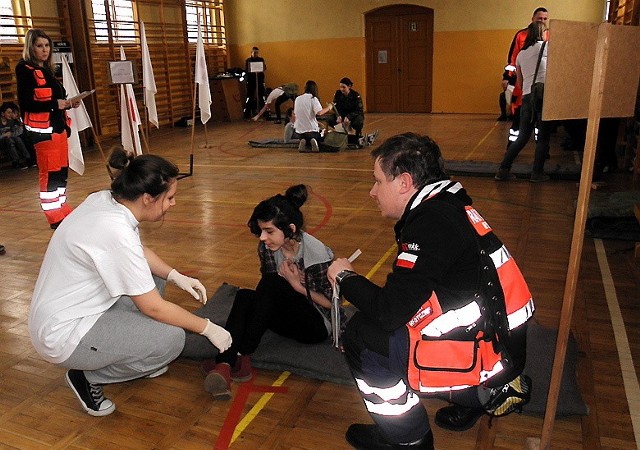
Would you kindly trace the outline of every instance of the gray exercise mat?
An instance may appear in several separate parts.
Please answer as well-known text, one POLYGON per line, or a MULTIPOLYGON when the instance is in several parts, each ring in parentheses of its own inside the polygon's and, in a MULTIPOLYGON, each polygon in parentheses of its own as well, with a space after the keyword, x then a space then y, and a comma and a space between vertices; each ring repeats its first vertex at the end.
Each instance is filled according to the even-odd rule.
MULTIPOLYGON (((311 345, 298 343, 267 330, 258 349, 252 356, 252 362, 255 368, 278 371, 288 371, 299 376, 342 384, 354 384, 343 355, 332 347, 330 339, 320 344, 311 345)), ((527 336, 527 362, 524 371, 533 379, 533 391, 530 403, 523 409, 526 413, 543 414, 545 410, 556 339, 556 330, 543 327, 532 321, 529 326, 527 336)), ((557 410, 557 415, 586 415, 589 411, 583 401, 575 379, 575 371, 578 354, 577 344, 571 335, 568 345, 557 410)), ((207 303, 206 308, 213 312, 214 321, 221 325, 225 324, 238 287, 223 283, 207 303)))
MULTIPOLYGON (((499 162, 480 161, 470 160, 447 160, 445 163, 445 169, 451 175, 461 175, 485 177, 494 177, 498 170, 499 166, 499 162)), ((551 164, 547 163, 544 170, 552 179, 567 180, 579 180, 580 176, 581 166, 576 164, 551 164)), ((510 172, 518 178, 529 179, 531 174, 532 167, 530 163, 521 163, 515 162, 512 167, 510 172)))
POLYGON ((588 213, 588 218, 599 217, 635 217, 634 208, 634 204, 640 204, 640 191, 621 191, 617 192, 591 192, 588 213))
POLYGON ((299 142, 298 138, 287 142, 283 140, 274 138, 275 139, 254 140, 250 140, 248 144, 252 147, 261 148, 298 148, 299 142))
MULTIPOLYGON (((252 365, 257 368, 278 371, 286 370, 296 375, 341 384, 349 384, 353 383, 348 367, 341 352, 333 348, 330 339, 320 344, 303 344, 278 335, 267 329, 257 350, 252 356, 252 365)), ((214 294, 205 307, 212 312, 213 320, 216 324, 224 325, 231 309, 235 295, 239 288, 224 282, 214 294)))
POLYGON ((634 209, 634 204, 640 204, 640 191, 622 191, 618 192, 593 192, 590 197, 588 216, 586 223, 586 234, 593 238, 631 241, 636 242, 640 241, 640 224, 635 216, 634 209))
MULTIPOLYGON (((275 139, 254 140, 250 140, 249 143, 250 146, 256 148, 293 148, 297 149, 299 144, 299 139, 293 139, 287 142, 281 139, 273 138, 275 139)), ((356 149, 357 147, 352 144, 348 144, 346 149, 356 149)))

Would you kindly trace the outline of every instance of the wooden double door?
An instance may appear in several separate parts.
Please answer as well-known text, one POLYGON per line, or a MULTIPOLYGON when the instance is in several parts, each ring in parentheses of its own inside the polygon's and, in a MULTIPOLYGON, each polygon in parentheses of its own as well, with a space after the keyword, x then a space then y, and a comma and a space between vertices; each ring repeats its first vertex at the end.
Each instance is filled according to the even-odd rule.
POLYGON ((375 10, 365 15, 366 62, 367 66, 367 111, 372 112, 431 112, 432 85, 433 35, 433 9, 409 5, 395 5, 375 10))

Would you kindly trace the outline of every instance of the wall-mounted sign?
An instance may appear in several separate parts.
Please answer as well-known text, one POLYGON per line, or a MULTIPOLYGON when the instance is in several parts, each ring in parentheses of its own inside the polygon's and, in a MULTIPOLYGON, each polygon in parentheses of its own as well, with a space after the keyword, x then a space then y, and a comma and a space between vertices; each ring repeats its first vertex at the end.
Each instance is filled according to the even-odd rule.
POLYGON ((65 41, 54 41, 52 51, 52 61, 56 64, 61 64, 63 56, 66 56, 68 64, 73 64, 73 58, 71 50, 71 46, 69 42, 65 41))
POLYGON ((417 32, 417 22, 410 22, 409 27, 410 32, 417 32))
POLYGON ((388 62, 388 54, 387 50, 379 50, 377 59, 379 64, 387 64, 388 62))
POLYGON ((117 61, 109 61, 108 63, 110 82, 112 84, 132 84, 136 82, 136 79, 132 61, 128 60, 121 60, 117 61))

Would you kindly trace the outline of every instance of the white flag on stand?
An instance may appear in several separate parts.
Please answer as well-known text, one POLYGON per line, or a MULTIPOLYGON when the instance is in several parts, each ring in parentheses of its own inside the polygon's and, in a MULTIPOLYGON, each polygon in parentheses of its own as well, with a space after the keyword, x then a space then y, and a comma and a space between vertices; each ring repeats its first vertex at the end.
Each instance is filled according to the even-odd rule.
MULTIPOLYGON (((121 140, 123 148, 129 152, 133 152, 136 155, 142 155, 142 149, 139 133, 139 128, 141 121, 133 88, 131 84, 121 84, 120 105, 121 103, 121 140)), ((126 56, 122 45, 120 51, 122 61, 126 60, 126 56)))
POLYGON ((148 114, 148 120, 159 129, 158 118, 155 99, 155 95, 157 91, 150 55, 147 43, 145 30, 143 21, 142 23, 141 21, 140 30, 142 53, 142 65, 143 77, 144 99, 148 114))
MULTIPOLYGON (((70 127, 71 131, 68 141, 69 168, 82 176, 85 168, 82 150, 79 137, 79 131, 92 127, 92 124, 83 102, 81 100, 79 108, 71 108, 67 113, 71 121, 70 127)), ((78 95, 79 91, 66 57, 62 57, 62 63, 63 85, 68 97, 72 97, 78 95)))
POLYGON ((195 76, 195 81, 198 85, 198 102, 200 110, 202 123, 204 124, 211 118, 211 96, 206 62, 203 42, 200 27, 198 26, 197 44, 196 51, 195 76))

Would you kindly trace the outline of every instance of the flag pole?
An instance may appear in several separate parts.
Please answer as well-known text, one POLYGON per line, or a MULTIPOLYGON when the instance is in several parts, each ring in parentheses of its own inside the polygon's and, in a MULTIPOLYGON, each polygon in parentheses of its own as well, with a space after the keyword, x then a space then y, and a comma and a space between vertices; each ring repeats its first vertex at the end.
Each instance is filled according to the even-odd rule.
POLYGON ((133 153, 136 154, 135 137, 135 133, 139 132, 136 129, 134 132, 134 120, 132 116, 132 112, 130 108, 131 104, 128 92, 126 85, 122 85, 121 89, 124 91, 124 97, 125 105, 127 112, 127 116, 129 124, 129 129, 131 136, 133 148, 133 153))
POLYGON ((140 42, 142 57, 143 81, 142 79, 143 91, 144 119, 143 132, 143 140, 147 148, 147 152, 149 152, 150 123, 159 128, 155 98, 157 91, 153 71, 144 22, 140 20, 138 24, 140 32, 140 42))
POLYGON ((144 115, 144 119, 143 134, 144 135, 146 140, 148 141, 149 129, 150 128, 147 107, 146 102, 146 98, 143 94, 144 115))
POLYGON ((190 158, 189 173, 178 173, 178 180, 193 175, 193 163, 195 132, 195 127, 196 119, 195 121, 196 106, 196 102, 198 85, 194 80, 194 88, 192 110, 191 137, 190 154, 190 158))
POLYGON ((112 181, 114 178, 114 174, 113 174, 110 166, 104 152, 94 128, 91 125, 91 129, 94 140, 100 152, 110 178, 112 181))
POLYGON ((211 148, 212 146, 212 145, 208 143, 208 142, 207 123, 204 123, 204 129, 205 143, 200 145, 199 148, 211 148))
MULTIPOLYGON (((145 135, 144 128, 143 126, 143 130, 140 134, 142 138, 142 142, 146 150, 146 153, 151 153, 149 147, 148 140, 147 142, 147 138, 145 135)), ((145 109, 145 118, 146 116, 146 107, 145 109)), ((136 132, 138 131, 137 129, 136 132)))
MULTIPOLYGON (((184 178, 193 175, 193 164, 194 158, 195 136, 196 114, 196 104, 199 92, 202 87, 198 81, 199 71, 199 56, 200 46, 203 45, 202 41, 200 25, 200 14, 197 15, 197 31, 198 37, 195 52, 194 78, 193 79, 194 84, 193 93, 192 119, 191 142, 190 150, 189 171, 188 173, 179 173, 178 178, 184 178)), ((202 115, 202 103, 199 106, 202 115)), ((206 137, 206 123, 203 121, 205 125, 205 139, 206 137)), ((206 60, 205 62, 205 73, 206 71, 206 60)))

